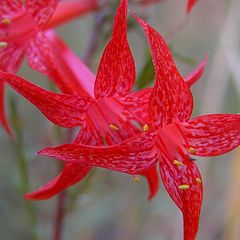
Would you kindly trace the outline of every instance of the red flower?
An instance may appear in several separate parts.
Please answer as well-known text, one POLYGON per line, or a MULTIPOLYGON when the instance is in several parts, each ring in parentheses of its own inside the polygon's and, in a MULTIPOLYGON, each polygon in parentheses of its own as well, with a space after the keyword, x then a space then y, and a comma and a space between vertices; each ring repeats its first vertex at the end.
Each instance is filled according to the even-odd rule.
POLYGON ((192 9, 197 2, 199 0, 188 0, 187 5, 187 13, 189 14, 192 9))
MULTIPOLYGON (((88 1, 84 0, 78 1, 72 1, 60 4, 59 8, 52 19, 51 18, 60 0, 25 0, 27 1, 17 0, 13 1, 9 0, 2 0, 0 6, 0 69, 7 72, 17 72, 22 62, 24 55, 26 54, 30 66, 39 71, 47 75, 53 74, 42 64, 42 59, 39 58, 39 54, 43 53, 50 63, 51 62, 52 56, 51 50, 44 34, 43 31, 47 29, 55 26, 76 16, 97 8, 97 4, 95 0, 88 1)), ((4 84, 0 82, 0 123, 5 128, 8 133, 12 133, 7 122, 4 109, 4 84)), ((61 86, 60 82, 56 80, 56 84, 61 86)))
POLYGON ((97 166, 117 171, 133 174, 141 174, 148 169, 152 169, 159 161, 160 174, 166 189, 173 200, 183 213, 184 225, 184 239, 189 240, 194 240, 198 229, 198 224, 202 201, 202 178, 192 156, 213 156, 223 154, 240 145, 240 115, 236 114, 215 114, 202 116, 190 119, 193 106, 192 96, 188 86, 180 75, 176 67, 168 46, 157 32, 142 20, 137 18, 144 30, 151 48, 156 74, 156 82, 151 96, 148 110, 149 116, 149 121, 144 128, 146 131, 138 134, 124 141, 120 144, 107 147, 99 147, 87 146, 79 144, 67 144, 55 147, 44 149, 38 153, 44 155, 54 157, 69 163, 80 163, 88 165, 97 166))
MULTIPOLYGON (((74 143, 94 145, 116 144, 135 134, 140 131, 132 121, 136 122, 143 127, 148 118, 147 111, 149 99, 152 89, 147 89, 136 92, 130 93, 131 88, 135 80, 135 71, 134 62, 128 45, 126 27, 127 29, 127 1, 122 1, 115 18, 113 35, 103 54, 95 83, 94 82, 95 77, 58 37, 52 32, 47 33, 47 37, 54 55, 54 62, 57 67, 58 71, 53 77, 60 77, 65 86, 69 86, 68 92, 75 95, 58 94, 47 91, 32 84, 21 78, 11 74, 0 72, 0 78, 6 81, 17 91, 38 107, 45 115, 50 120, 61 127, 70 127, 83 125, 74 143)), ((37 199, 44 199, 48 198, 79 181, 85 177, 91 168, 83 164, 66 164, 61 174, 49 183, 33 193, 27 195, 28 198, 37 199)), ((154 196, 158 188, 158 181, 155 167, 145 172, 141 173, 148 178, 148 180, 151 192, 150 197, 154 196)), ((201 76, 207 59, 204 59, 200 66, 186 78, 188 83, 192 84, 201 76)))

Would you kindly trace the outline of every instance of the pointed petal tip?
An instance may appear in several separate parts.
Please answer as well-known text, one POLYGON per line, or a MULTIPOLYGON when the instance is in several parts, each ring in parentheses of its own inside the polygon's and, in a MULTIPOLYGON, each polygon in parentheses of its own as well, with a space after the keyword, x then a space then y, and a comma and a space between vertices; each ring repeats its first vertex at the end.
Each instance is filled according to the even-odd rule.
POLYGON ((35 200, 31 193, 28 193, 24 194, 24 199, 27 200, 35 200))
POLYGON ((157 193, 157 191, 153 193, 149 193, 148 198, 149 203, 151 201, 156 197, 157 193))
POLYGON ((197 67, 197 68, 192 71, 185 79, 186 83, 191 87, 193 85, 201 78, 204 73, 207 63, 208 59, 208 53, 205 54, 205 55, 198 66, 197 67))
POLYGON ((38 193, 38 191, 34 192, 27 193, 24 195, 24 199, 27 200, 32 200, 37 201, 46 200, 50 197, 45 197, 41 194, 38 193))
POLYGON ((188 16, 197 2, 197 0, 188 0, 186 12, 187 12, 187 14, 188 16))
POLYGON ((44 148, 38 151, 37 150, 37 155, 47 156, 51 156, 48 154, 51 153, 52 148, 50 147, 46 147, 48 148, 44 148))

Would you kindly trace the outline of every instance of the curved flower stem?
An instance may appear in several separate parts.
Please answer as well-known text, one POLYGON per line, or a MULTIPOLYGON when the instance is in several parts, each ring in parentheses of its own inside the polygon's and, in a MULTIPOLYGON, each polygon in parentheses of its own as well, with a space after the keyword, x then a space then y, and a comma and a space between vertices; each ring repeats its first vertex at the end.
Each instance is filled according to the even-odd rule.
MULTIPOLYGON (((30 190, 30 186, 28 177, 27 168, 27 157, 25 153, 24 142, 21 125, 20 123, 15 101, 13 95, 10 99, 11 111, 10 113, 13 126, 13 127, 15 131, 15 143, 14 141, 18 163, 18 167, 20 183, 19 190, 21 194, 24 194, 30 190)), ((35 208, 32 201, 24 201, 25 206, 26 210, 29 220, 30 224, 30 228, 32 232, 32 239, 34 240, 38 240, 37 227, 37 220, 36 215, 35 208)))
POLYGON ((59 193, 57 201, 57 209, 55 219, 55 226, 54 235, 53 239, 56 240, 60 240, 62 239, 63 225, 65 213, 65 206, 66 196, 66 191, 62 191, 64 192, 59 193))

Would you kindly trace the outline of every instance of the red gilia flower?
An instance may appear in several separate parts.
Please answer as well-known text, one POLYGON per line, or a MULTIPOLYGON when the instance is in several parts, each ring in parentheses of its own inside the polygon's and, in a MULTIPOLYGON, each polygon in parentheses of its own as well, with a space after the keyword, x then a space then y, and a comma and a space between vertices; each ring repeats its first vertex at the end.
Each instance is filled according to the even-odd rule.
POLYGON ((160 174, 165 187, 172 199, 182 212, 184 221, 184 240, 194 240, 197 234, 199 218, 202 202, 202 178, 192 156, 213 156, 223 154, 240 145, 240 114, 215 114, 202 116, 190 119, 193 107, 193 102, 191 93, 188 86, 180 75, 177 69, 168 47, 158 32, 157 32, 142 20, 137 18, 138 21, 143 28, 148 39, 152 52, 156 75, 156 82, 151 97, 148 111, 149 115, 149 122, 144 127, 145 132, 136 135, 128 139, 117 145, 106 147, 95 147, 78 144, 67 144, 55 147, 44 149, 38 153, 44 155, 54 157, 69 163, 79 163, 101 167, 131 174, 140 174, 148 169, 153 168, 159 161, 160 174))
MULTIPOLYGON (((56 54, 56 65, 59 72, 55 72, 55 67, 53 77, 61 76, 66 84, 68 78, 69 83, 76 87, 75 94, 59 94, 47 91, 15 75, 3 72, 0 73, 2 79, 8 83, 13 88, 39 108, 49 120, 58 125, 64 127, 72 127, 81 126, 81 129, 75 141, 75 142, 92 145, 110 145, 118 143, 140 131, 133 121, 143 124, 147 115, 144 111, 147 107, 151 89, 143 90, 139 92, 129 93, 135 81, 135 67, 133 58, 127 40, 127 1, 121 1, 114 23, 114 27, 112 37, 103 54, 99 67, 95 82, 91 79, 95 76, 85 69, 84 71, 85 75, 81 84, 76 84, 76 73, 77 75, 75 63, 80 63, 72 53, 68 51, 59 39, 51 33, 48 36, 50 44, 53 45, 52 41, 57 42, 63 56, 59 58, 59 52, 55 46, 52 53, 56 54), (89 82, 94 83, 94 87, 88 84, 84 86, 84 82, 87 77, 89 82), (73 75, 75 83, 69 79, 73 75), (64 62, 68 59, 69 63, 64 62)), ((67 187, 81 180, 89 171, 91 167, 84 164, 74 165, 70 164, 66 164, 62 173, 50 183, 34 193, 26 195, 28 198, 37 199, 45 199, 50 197, 67 187)), ((151 189, 152 195, 157 191, 158 179, 152 181, 150 178, 155 177, 155 175, 146 171, 143 175, 149 177, 149 183, 151 182, 151 189)), ((45 61, 41 61, 43 67, 49 68, 46 64, 43 53, 38 55, 45 61)), ((151 172, 155 171, 155 169, 148 171, 151 172)), ((74 87, 69 91, 74 91, 74 87)))
MULTIPOLYGON (((135 69, 133 59, 128 46, 126 29, 127 25, 126 19, 127 15, 127 1, 122 1, 115 18, 113 35, 111 40, 105 50, 100 64, 97 77, 95 82, 95 77, 70 49, 52 32, 47 33, 47 38, 53 52, 54 58, 54 62, 57 67, 58 72, 51 77, 59 77, 69 88, 64 88, 66 92, 75 94, 59 94, 47 91, 32 84, 21 78, 11 74, 0 72, 0 78, 8 83, 13 88, 39 108, 49 120, 62 127, 69 127, 82 126, 75 143, 94 145, 110 145, 118 143, 133 135, 140 131, 132 121, 136 122, 143 127, 148 117, 147 112, 149 99, 152 89, 147 89, 137 92, 129 93, 134 82, 135 78, 135 69)), ((83 179, 92 167, 85 164, 65 164, 63 171, 52 181, 35 192, 26 196, 27 198, 36 199, 44 199, 48 198, 83 179)), ((152 197, 156 194, 158 187, 158 177, 154 166, 153 168, 141 173, 148 178, 149 185, 151 190, 150 197, 152 197)), ((188 84, 193 84, 202 75, 206 62, 205 58, 197 69, 190 74, 186 80, 188 84)))
MULTIPOLYGON (((0 6, 0 69, 7 72, 17 72, 22 62, 24 56, 26 53, 29 65, 35 69, 47 75, 53 74, 42 64, 42 59, 38 56, 43 53, 50 63, 52 59, 52 53, 43 31, 47 29, 55 26, 76 16, 97 8, 97 4, 95 0, 88 1, 84 0, 78 1, 71 1, 61 4, 54 15, 54 12, 60 0, 25 0, 27 1, 17 0, 13 1, 9 0, 2 0, 0 6)), ((0 82, 0 123, 5 128, 8 133, 12 133, 7 122, 4 109, 4 84, 0 82)), ((56 84, 62 86, 57 80, 56 84)))

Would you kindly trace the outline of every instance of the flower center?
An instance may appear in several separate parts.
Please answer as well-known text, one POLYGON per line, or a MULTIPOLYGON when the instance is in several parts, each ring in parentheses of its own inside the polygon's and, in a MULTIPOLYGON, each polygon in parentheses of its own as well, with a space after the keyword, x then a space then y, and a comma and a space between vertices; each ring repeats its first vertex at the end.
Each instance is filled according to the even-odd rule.
POLYGON ((91 131, 98 140, 98 144, 101 145, 105 144, 110 145, 117 143, 119 143, 137 132, 141 131, 130 119, 130 114, 124 106, 118 101, 113 97, 109 98, 104 98, 96 102, 90 106, 87 114, 86 121, 90 131, 91 131))
POLYGON ((177 124, 169 124, 161 129, 158 133, 158 141, 160 142, 159 147, 163 149, 166 153, 173 155, 167 157, 171 158, 173 157, 174 161, 175 160, 174 164, 176 165, 180 165, 180 159, 184 158, 188 158, 190 152, 189 151, 189 145, 180 128, 177 124))

